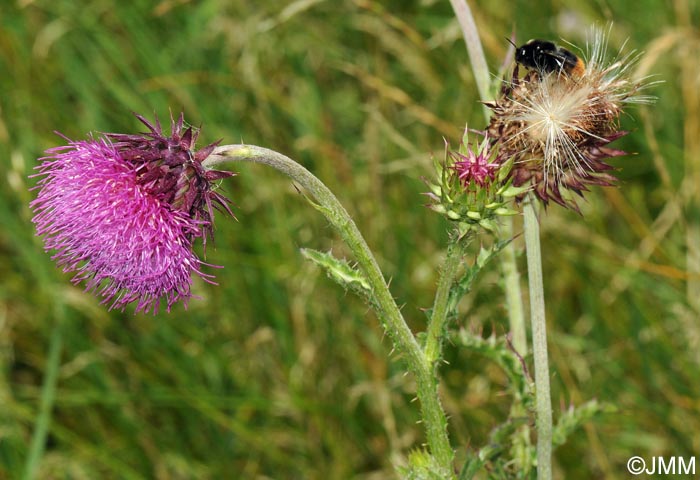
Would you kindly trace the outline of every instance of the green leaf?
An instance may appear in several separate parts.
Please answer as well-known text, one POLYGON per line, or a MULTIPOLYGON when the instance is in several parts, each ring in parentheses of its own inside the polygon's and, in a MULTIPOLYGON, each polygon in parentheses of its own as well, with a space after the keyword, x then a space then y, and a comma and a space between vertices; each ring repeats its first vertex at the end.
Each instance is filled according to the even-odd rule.
POLYGON ((464 464, 459 474, 458 480, 472 480, 476 474, 486 463, 478 457, 473 455, 471 455, 464 464))
POLYGON ((424 450, 421 449, 410 452, 408 460, 408 467, 398 468, 404 480, 443 480, 449 477, 447 473, 439 466, 434 457, 424 450))
POLYGON ((524 361, 509 345, 507 341, 501 337, 492 336, 488 338, 482 338, 463 329, 453 336, 453 341, 471 350, 481 354, 498 364, 502 368, 509 380, 510 388, 516 402, 522 403, 525 409, 530 408, 533 402, 533 394, 532 381, 528 376, 525 368, 524 361))
POLYGON ((594 399, 583 404, 577 407, 572 407, 562 414, 559 419, 553 430, 553 438, 552 442, 554 447, 564 444, 567 438, 578 428, 586 422, 590 420, 595 416, 602 413, 612 413, 617 410, 613 405, 605 403, 601 403, 594 399))
POLYGON ((304 257, 313 262, 325 270, 329 277, 344 288, 350 290, 368 300, 372 299, 372 290, 370 284, 362 273, 357 269, 351 266, 347 261, 336 258, 330 252, 326 253, 311 249, 304 248, 300 250, 304 257))

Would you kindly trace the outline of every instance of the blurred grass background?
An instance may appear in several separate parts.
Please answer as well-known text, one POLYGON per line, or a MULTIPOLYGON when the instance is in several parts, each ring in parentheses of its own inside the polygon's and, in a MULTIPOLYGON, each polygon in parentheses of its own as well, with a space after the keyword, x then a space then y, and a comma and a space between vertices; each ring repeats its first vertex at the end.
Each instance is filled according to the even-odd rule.
MULTIPOLYGON (((260 166, 239 165, 239 175, 222 186, 235 202, 238 221, 218 217, 215 248, 207 249, 207 261, 226 266, 217 272, 218 288, 198 282, 189 308, 153 316, 107 311, 55 267, 33 232, 28 205, 35 180, 27 178, 44 150, 62 143, 53 130, 81 139, 90 131, 142 131, 131 111, 162 118, 184 109, 188 122, 204 126, 200 142, 250 143, 276 149, 303 163, 329 185, 352 213, 376 254, 414 331, 424 328, 422 309, 431 304, 446 231, 445 222, 422 207, 422 176, 431 176, 431 154, 442 155, 444 137, 457 144, 465 123, 477 128, 485 124, 463 43, 448 1, 266 1, 184 0, 140 1, 5 0, 0 3, 0 391, 0 478, 20 478, 36 419, 50 336, 60 322, 64 340, 53 421, 38 478, 193 479, 249 478, 302 479, 380 479, 394 476, 392 465, 424 440, 411 385, 368 307, 331 283, 297 252, 303 246, 345 254, 339 239, 285 178, 260 166)), ((617 144, 639 155, 616 159, 622 188, 593 190, 582 204, 583 217, 554 206, 541 217, 555 411, 596 397, 620 409, 587 425, 556 451, 555 470, 560 479, 627 478, 625 463, 631 455, 700 455, 700 259, 700 42, 697 1, 617 0, 596 2, 471 1, 492 71, 499 69, 513 27, 521 43, 533 37, 564 39, 583 46, 589 25, 613 21, 612 50, 629 38, 628 46, 645 52, 639 67, 665 81, 652 92, 659 100, 652 108, 632 109, 622 122, 633 133, 617 144)), ((444 401, 458 458, 487 442, 489 431, 506 417, 510 399, 503 395, 505 376, 479 356, 452 347, 442 368, 444 401)), ((496 263, 464 302, 463 325, 503 334, 507 326, 496 263)))

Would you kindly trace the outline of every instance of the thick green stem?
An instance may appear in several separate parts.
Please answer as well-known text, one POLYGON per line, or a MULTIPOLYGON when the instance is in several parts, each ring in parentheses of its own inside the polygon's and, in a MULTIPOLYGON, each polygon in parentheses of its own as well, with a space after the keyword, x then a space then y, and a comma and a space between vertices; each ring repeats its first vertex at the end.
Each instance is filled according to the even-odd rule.
POLYGON ((547 345, 547 339, 541 255, 538 220, 535 209, 536 200, 530 192, 525 201, 523 207, 525 240, 526 244, 531 312, 533 352, 534 360, 536 398, 537 456, 537 464, 538 480, 552 480, 552 414, 547 345))
POLYGON ((63 305, 59 304, 56 308, 60 311, 56 317, 56 324, 51 333, 45 375, 41 392, 39 410, 22 478, 24 480, 33 480, 44 452, 54 404, 63 340, 63 305))
POLYGON ((379 316, 382 320, 397 350, 403 354, 409 369, 416 376, 417 396, 421 404, 422 418, 426 431, 427 440, 431 453, 449 480, 454 477, 452 462, 454 455, 448 439, 446 417, 439 398, 437 381, 430 364, 413 334, 403 318, 375 259, 353 220, 331 191, 317 178, 301 165, 289 158, 275 151, 252 145, 229 145, 218 147, 204 162, 204 166, 209 169, 221 163, 233 161, 246 161, 268 165, 284 173, 304 188, 318 205, 319 209, 336 229, 353 253, 358 264, 371 286, 379 316))
POLYGON ((444 261, 427 331, 426 343, 424 349, 427 360, 432 366, 439 359, 442 353, 442 346, 445 335, 448 313, 449 294, 459 269, 466 242, 457 235, 453 235, 448 245, 446 257, 444 261))

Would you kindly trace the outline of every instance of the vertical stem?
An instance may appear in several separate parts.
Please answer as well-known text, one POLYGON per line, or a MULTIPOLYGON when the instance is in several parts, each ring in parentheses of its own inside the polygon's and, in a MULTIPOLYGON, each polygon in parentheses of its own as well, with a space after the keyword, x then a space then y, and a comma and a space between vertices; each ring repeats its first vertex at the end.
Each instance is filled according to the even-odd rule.
POLYGON ((536 396, 537 457, 537 464, 538 480, 551 480, 552 476, 551 464, 552 448, 552 412, 548 361, 545 310, 539 231, 539 226, 535 208, 535 200, 531 192, 526 198, 523 207, 525 240, 526 244, 530 298, 534 363, 536 396))
POLYGON ((442 353, 442 343, 445 337, 445 331, 447 320, 447 313, 450 289, 454 283, 454 280, 459 268, 466 243, 455 234, 450 240, 448 246, 446 256, 441 271, 440 278, 431 316, 426 333, 427 335, 424 350, 427 361, 432 365, 439 359, 442 353))
MULTIPOLYGON (((482 101, 488 100, 490 96, 490 76, 488 67, 478 33, 475 21, 466 0, 449 0, 452 6, 463 34, 478 91, 482 101)), ((485 118, 489 117, 489 109, 484 105, 485 118)))
MULTIPOLYGON (((516 250, 512 240, 503 250, 501 258, 501 269, 503 273, 503 282, 513 347, 520 356, 525 357, 528 352, 527 337, 525 323, 525 319, 520 282, 520 277, 517 266, 516 257, 516 250)), ((513 219, 509 217, 502 222, 502 230, 504 238, 513 238, 513 219)))
POLYGON ((430 452, 440 467, 446 479, 453 479, 454 475, 452 463, 454 456, 447 433, 447 420, 439 398, 438 383, 432 367, 410 329, 404 320, 372 253, 351 217, 330 190, 317 178, 301 165, 286 156, 274 151, 253 145, 229 145, 219 147, 202 163, 206 169, 227 161, 245 161, 264 164, 272 167, 285 174, 301 185, 311 196, 316 203, 316 207, 336 229, 352 252, 371 287, 377 307, 377 312, 396 348, 405 358, 409 371, 416 376, 417 396, 421 405, 422 420, 425 427, 427 440, 430 452))
POLYGON ((52 415, 52 411, 54 403, 63 341, 63 307, 60 303, 58 307, 59 313, 56 317, 56 323, 52 329, 47 359, 46 370, 41 392, 39 411, 22 478, 24 480, 33 480, 45 449, 47 435, 52 415))

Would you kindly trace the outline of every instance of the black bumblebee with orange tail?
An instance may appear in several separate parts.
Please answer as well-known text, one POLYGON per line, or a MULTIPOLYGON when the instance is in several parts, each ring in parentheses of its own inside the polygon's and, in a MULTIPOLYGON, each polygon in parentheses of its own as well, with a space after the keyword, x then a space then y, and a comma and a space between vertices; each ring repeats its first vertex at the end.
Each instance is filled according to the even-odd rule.
POLYGON ((534 39, 521 46, 516 48, 515 55, 515 59, 517 63, 530 69, 534 69, 542 73, 563 73, 571 77, 576 78, 582 77, 585 71, 585 65, 583 61, 570 51, 557 45, 553 42, 545 40, 534 39))

